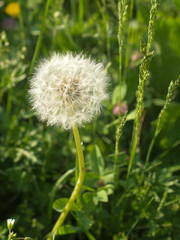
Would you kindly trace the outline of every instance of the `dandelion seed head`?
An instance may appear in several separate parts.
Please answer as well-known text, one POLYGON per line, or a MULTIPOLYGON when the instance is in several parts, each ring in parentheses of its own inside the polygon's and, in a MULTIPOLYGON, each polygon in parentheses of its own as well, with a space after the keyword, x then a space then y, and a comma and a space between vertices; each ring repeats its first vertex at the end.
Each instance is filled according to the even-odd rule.
POLYGON ((75 124, 80 126, 84 123, 90 122, 95 115, 99 114, 103 103, 108 97, 107 91, 108 79, 107 75, 101 63, 97 63, 89 58, 86 58, 83 54, 73 55, 72 53, 62 54, 61 55, 56 53, 48 59, 41 61, 37 67, 31 80, 30 81, 30 99, 32 106, 40 120, 46 121, 48 125, 58 125, 66 129, 70 129, 75 124))

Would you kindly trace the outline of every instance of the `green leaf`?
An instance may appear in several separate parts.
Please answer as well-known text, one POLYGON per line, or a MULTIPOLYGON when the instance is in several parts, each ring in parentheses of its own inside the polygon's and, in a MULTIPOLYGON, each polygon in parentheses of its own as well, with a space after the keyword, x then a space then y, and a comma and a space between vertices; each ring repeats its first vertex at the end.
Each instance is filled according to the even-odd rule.
POLYGON ((38 160, 35 155, 32 151, 27 151, 26 149, 20 148, 15 148, 16 152, 17 152, 16 156, 14 160, 15 163, 19 162, 21 159, 22 158, 24 157, 31 160, 33 164, 34 163, 37 163, 38 161, 38 160))
POLYGON ((114 190, 114 185, 112 184, 106 184, 105 186, 100 188, 101 190, 105 190, 107 194, 108 195, 109 195, 113 194, 114 190))
POLYGON ((180 165, 174 165, 176 166, 169 167, 169 172, 173 172, 171 173, 178 171, 180 171, 180 165))
POLYGON ((154 105, 162 107, 163 105, 164 107, 165 102, 166 101, 161 99, 155 98, 157 99, 153 99, 152 102, 154 105))
POLYGON ((105 190, 101 190, 97 192, 97 196, 99 201, 104 202, 108 202, 108 196, 106 191, 105 190))
POLYGON ((127 85, 125 84, 123 84, 120 90, 120 86, 119 85, 115 87, 115 88, 112 95, 112 105, 114 105, 123 100, 127 92, 127 85))
MULTIPOLYGON (((58 212, 62 212, 63 209, 69 200, 68 198, 59 198, 61 199, 57 199, 53 204, 53 209, 57 211, 58 212)), ((71 209, 71 211, 79 211, 80 209, 78 205, 74 203, 73 202, 71 209)))
POLYGON ((99 148, 97 145, 95 145, 91 153, 90 154, 90 162, 92 169, 92 171, 100 176, 102 176, 104 168, 104 160, 99 148))
POLYGON ((136 115, 136 110, 134 110, 130 112, 127 116, 127 121, 134 120, 136 115))
POLYGON ((80 227, 82 227, 82 230, 87 230, 91 228, 89 227, 91 227, 93 223, 91 219, 90 219, 88 215, 82 212, 77 212, 76 214, 76 218, 79 223, 80 227))
POLYGON ((81 228, 70 225, 63 225, 65 226, 61 226, 58 230, 56 234, 59 235, 66 235, 76 233, 80 231, 80 229, 81 228))
POLYGON ((87 192, 82 195, 83 209, 87 212, 91 211, 96 207, 98 203, 98 199, 96 193, 88 192, 87 192))

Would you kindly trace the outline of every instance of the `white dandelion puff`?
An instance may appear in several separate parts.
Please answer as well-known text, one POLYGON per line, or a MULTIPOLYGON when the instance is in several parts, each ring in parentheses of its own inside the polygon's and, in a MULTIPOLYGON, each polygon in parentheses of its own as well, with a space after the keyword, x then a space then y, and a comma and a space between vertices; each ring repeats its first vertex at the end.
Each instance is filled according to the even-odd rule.
POLYGON ((90 122, 95 115, 99 114, 103 103, 108 97, 107 91, 108 79, 107 75, 101 63, 97 63, 89 58, 85 58, 83 54, 74 55, 70 53, 60 55, 56 53, 48 59, 43 60, 37 67, 33 76, 30 82, 30 99, 32 106, 40 120, 46 121, 48 125, 58 125, 66 129, 70 129, 75 124, 80 126, 84 123, 90 122))

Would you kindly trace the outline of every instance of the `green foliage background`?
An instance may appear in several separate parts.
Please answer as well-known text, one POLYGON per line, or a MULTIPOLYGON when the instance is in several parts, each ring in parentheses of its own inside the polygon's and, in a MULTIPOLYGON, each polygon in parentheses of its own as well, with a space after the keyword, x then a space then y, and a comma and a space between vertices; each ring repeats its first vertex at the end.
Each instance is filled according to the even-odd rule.
MULTIPOLYGON (((86 162, 86 177, 82 192, 64 226, 59 231, 58 239, 70 240, 75 239, 84 240, 89 239, 136 240, 134 239, 149 240, 153 239, 162 240, 177 240, 180 232, 178 211, 180 207, 180 197, 178 175, 180 170, 179 157, 179 148, 180 110, 177 96, 167 109, 163 127, 155 142, 148 166, 144 167, 148 148, 154 133, 157 122, 157 118, 165 102, 169 83, 178 77, 180 66, 180 50, 179 46, 180 30, 180 0, 163 0, 159 1, 155 33, 152 49, 155 52, 150 65, 150 78, 145 87, 144 109, 142 120, 141 134, 135 159, 130 176, 127 180, 127 171, 130 152, 136 97, 140 59, 133 62, 132 55, 140 49, 140 38, 147 39, 147 30, 151 0, 136 0, 134 6, 131 19, 128 7, 127 20, 124 32, 125 43, 123 51, 123 65, 124 81, 120 100, 118 95, 119 73, 118 18, 117 1, 113 0, 52 0, 50 6, 46 21, 46 26, 40 48, 39 59, 49 56, 54 51, 60 52, 71 51, 79 53, 83 52, 104 63, 110 77, 110 98, 101 116, 80 130, 83 143, 86 162), (120 142, 120 150, 117 163, 117 177, 115 181, 113 173, 114 165, 117 118, 112 112, 113 108, 120 101, 125 102, 129 108, 127 119, 120 142), (129 46, 128 58, 124 56, 129 46), (128 30, 131 34, 128 39, 128 30)), ((28 80, 30 76, 29 71, 37 40, 40 31, 46 2, 42 0, 19 0, 21 7, 21 16, 15 19, 16 25, 10 29, 4 29, 3 22, 8 16, 4 13, 4 8, 10 1, 1 1, 0 14, 1 33, 0 46, 0 179, 0 239, 7 239, 6 220, 10 218, 16 218, 15 230, 20 237, 27 236, 37 240, 45 239, 45 235, 50 231, 61 209, 72 191, 75 181, 75 159, 76 153, 72 134, 56 127, 48 127, 37 120, 30 108, 28 97, 28 80), (52 210, 52 205, 55 200, 53 207, 57 210, 52 210)))

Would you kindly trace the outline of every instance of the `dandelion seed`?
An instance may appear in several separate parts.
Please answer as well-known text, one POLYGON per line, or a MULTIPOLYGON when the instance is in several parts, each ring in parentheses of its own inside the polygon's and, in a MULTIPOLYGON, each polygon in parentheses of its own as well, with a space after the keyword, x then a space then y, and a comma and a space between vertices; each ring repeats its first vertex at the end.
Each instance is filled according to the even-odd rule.
POLYGON ((30 99, 32 106, 40 120, 46 121, 48 125, 58 125, 66 129, 70 129, 75 124, 82 126, 83 124, 91 121, 95 115, 99 114, 103 103, 108 98, 107 89, 108 77, 101 63, 97 63, 89 58, 85 58, 84 54, 73 55, 71 52, 66 54, 55 54, 48 59, 46 59, 39 63, 30 82, 30 99))

